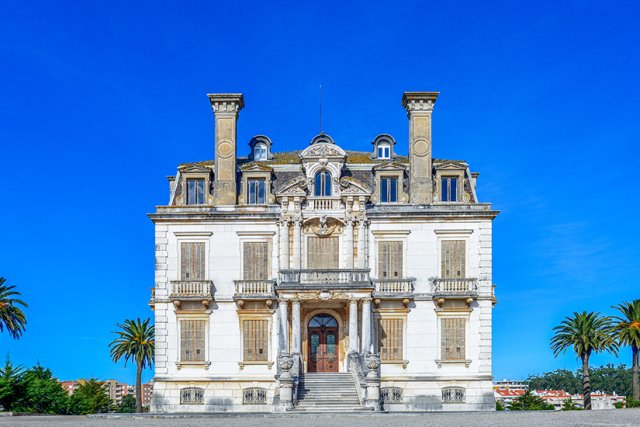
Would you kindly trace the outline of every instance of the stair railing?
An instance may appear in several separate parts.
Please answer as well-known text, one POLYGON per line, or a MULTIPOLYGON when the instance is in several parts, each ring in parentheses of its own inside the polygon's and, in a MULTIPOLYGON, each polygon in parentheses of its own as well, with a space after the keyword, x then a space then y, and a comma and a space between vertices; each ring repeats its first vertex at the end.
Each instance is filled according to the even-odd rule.
POLYGON ((361 405, 365 405, 367 387, 366 380, 366 376, 364 358, 362 354, 356 352, 352 352, 348 354, 349 366, 349 370, 351 373, 355 383, 358 396, 361 405))

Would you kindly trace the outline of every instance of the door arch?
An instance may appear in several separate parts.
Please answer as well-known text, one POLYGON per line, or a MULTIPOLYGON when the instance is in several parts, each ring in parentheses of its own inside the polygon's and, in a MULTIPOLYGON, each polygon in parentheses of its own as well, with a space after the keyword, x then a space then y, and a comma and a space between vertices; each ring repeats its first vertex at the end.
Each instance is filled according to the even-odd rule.
POLYGON ((308 359, 307 372, 338 372, 339 362, 339 346, 338 323, 336 319, 329 314, 324 313, 320 313, 311 318, 308 323, 308 359))

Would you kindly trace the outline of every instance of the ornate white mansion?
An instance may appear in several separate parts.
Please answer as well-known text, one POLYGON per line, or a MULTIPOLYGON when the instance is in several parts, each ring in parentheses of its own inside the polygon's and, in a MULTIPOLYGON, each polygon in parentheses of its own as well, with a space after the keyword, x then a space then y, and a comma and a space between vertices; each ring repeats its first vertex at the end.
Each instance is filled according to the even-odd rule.
POLYGON ((215 160, 179 165, 176 177, 170 177, 170 200, 149 216, 155 224, 155 284, 151 304, 155 311, 156 337, 155 378, 151 410, 155 412, 274 411, 421 411, 494 410, 495 404, 492 382, 492 310, 495 303, 492 281, 492 221, 499 213, 477 199, 476 184, 478 176, 464 161, 432 159, 431 116, 438 92, 406 92, 401 99, 409 120, 408 157, 397 154, 396 139, 385 133, 373 139, 371 152, 345 150, 328 135, 320 132, 301 151, 277 152, 270 138, 260 135, 249 140, 248 152, 238 156, 236 124, 244 102, 242 94, 209 94, 215 118, 215 160))

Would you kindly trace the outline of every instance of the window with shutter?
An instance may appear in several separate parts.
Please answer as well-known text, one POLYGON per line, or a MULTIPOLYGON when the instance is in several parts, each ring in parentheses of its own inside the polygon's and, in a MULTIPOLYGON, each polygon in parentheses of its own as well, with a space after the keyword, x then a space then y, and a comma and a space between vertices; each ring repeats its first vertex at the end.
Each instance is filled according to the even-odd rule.
POLYGON ((378 325, 379 346, 380 356, 382 361, 396 361, 403 360, 403 319, 383 319, 385 318, 379 320, 378 325))
POLYGON ((206 320, 180 320, 181 361, 205 361, 205 342, 206 320))
POLYGON ((186 281, 193 280, 191 281, 205 280, 205 242, 183 242, 181 245, 181 280, 186 281))
POLYGON ((268 242, 245 242, 243 245, 243 278, 246 280, 264 280, 268 279, 268 242))
POLYGON ((465 259, 466 255, 465 240, 446 240, 442 241, 441 264, 441 278, 465 278, 466 274, 466 261, 465 259))
POLYGON ((394 279, 403 277, 403 242, 399 241, 381 241, 378 245, 378 269, 379 279, 394 279))
POLYGON ((463 318, 441 318, 441 358, 444 360, 465 360, 465 330, 466 320, 463 318))
POLYGON ((307 241, 307 268, 312 269, 332 269, 339 268, 339 237, 309 237, 307 241))
POLYGON ((245 362, 264 361, 268 361, 268 320, 243 320, 243 359, 245 362))

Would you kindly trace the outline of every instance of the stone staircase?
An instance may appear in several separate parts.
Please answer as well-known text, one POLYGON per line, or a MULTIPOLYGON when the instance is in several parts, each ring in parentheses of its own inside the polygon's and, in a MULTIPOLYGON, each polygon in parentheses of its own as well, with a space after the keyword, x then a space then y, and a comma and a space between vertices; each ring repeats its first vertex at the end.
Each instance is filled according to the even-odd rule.
POLYGON ((306 373, 300 377, 298 387, 298 403, 293 410, 296 412, 365 412, 370 411, 370 408, 366 408, 360 404, 355 383, 350 373, 306 373))

